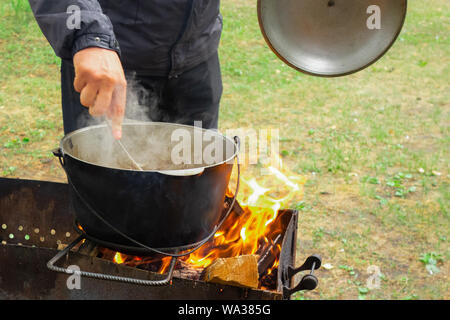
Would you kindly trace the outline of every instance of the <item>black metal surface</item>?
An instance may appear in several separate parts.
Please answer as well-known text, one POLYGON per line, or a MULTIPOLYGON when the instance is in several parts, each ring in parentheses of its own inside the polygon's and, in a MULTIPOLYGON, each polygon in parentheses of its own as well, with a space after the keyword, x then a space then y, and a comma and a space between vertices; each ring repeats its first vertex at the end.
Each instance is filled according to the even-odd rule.
POLYGON ((321 258, 317 255, 310 256, 306 260, 300 267, 296 268, 294 267, 295 263, 297 235, 298 221, 298 211, 292 211, 292 216, 285 232, 282 244, 282 249, 280 253, 280 262, 278 267, 277 282, 277 290, 283 293, 283 299, 290 299, 291 295, 298 291, 307 290, 312 290, 316 288, 318 284, 318 280, 316 276, 314 276, 313 272, 321 267, 321 258), (310 274, 304 276, 296 286, 294 283, 294 276, 298 273, 306 270, 311 270, 310 274))
POLYGON ((71 201, 78 221, 86 233, 108 242, 131 246, 136 245, 113 230, 94 214, 92 209, 127 236, 149 247, 156 248, 177 248, 194 244, 206 238, 220 221, 225 195, 233 165, 225 162, 214 166, 206 167, 202 173, 191 176, 174 176, 151 171, 139 171, 115 169, 89 163, 71 156, 70 145, 75 150, 80 147, 75 142, 78 135, 86 132, 78 130, 63 138, 61 143, 63 158, 62 163, 71 185, 71 201))
POLYGON ((0 178, 0 242, 4 242, 16 244, 21 243, 25 245, 32 245, 51 248, 57 248, 59 243, 66 244, 71 242, 79 235, 74 231, 73 224, 74 214, 69 204, 68 185, 61 183, 15 179, 0 178))
POLYGON ((287 268, 287 277, 290 278, 294 276, 296 274, 302 271, 309 270, 313 271, 320 268, 321 266, 321 257, 317 255, 313 255, 309 257, 308 257, 304 263, 304 264, 297 268, 292 268, 294 267, 290 266, 287 268))
MULTIPOLYGON (((76 239, 77 235, 73 228, 73 213, 68 203, 68 184, 38 181, 0 178, 0 240, 4 243, 0 247, 0 298, 8 299, 174 299, 289 299, 293 291, 283 291, 284 287, 291 288, 294 280, 287 275, 289 267, 295 266, 295 258, 297 235, 298 211, 284 210, 279 216, 288 227, 284 231, 277 276, 277 292, 248 289, 231 286, 224 286, 197 281, 174 278, 172 283, 165 287, 145 287, 123 283, 87 278, 83 277, 81 290, 68 290, 65 282, 70 275, 54 272, 47 269, 46 263, 60 251, 55 250, 59 244, 67 244, 76 239), (23 241, 26 234, 30 236, 29 240, 23 241), (33 233, 35 228, 39 228, 39 233, 33 233), (8 237, 14 231, 14 238, 8 237), (70 232, 70 236, 66 237, 66 232, 70 232), (40 237, 45 237, 43 242, 40 237), (4 230, 3 225, 7 226, 4 230)), ((160 280, 162 275, 134 268, 125 267, 102 259, 91 257, 72 251, 63 261, 64 266, 74 264, 91 272, 104 273, 127 277, 155 280, 160 280)))
POLYGON ((170 264, 169 270, 167 274, 166 278, 159 280, 150 280, 138 279, 113 275, 102 273, 97 273, 88 271, 80 270, 74 270, 67 267, 60 267, 55 264, 63 257, 69 254, 70 250, 85 240, 85 237, 82 235, 75 240, 65 248, 59 252, 51 259, 47 262, 47 266, 50 270, 63 273, 70 274, 77 274, 84 277, 88 277, 92 278, 105 280, 118 281, 132 284, 136 284, 150 286, 159 286, 168 285, 172 279, 177 257, 172 257, 170 264))
MULTIPOLYGON (((102 215, 96 211, 92 205, 82 196, 77 188, 73 184, 68 175, 69 184, 72 191, 75 195, 89 211, 93 215, 106 227, 113 231, 118 235, 122 237, 123 240, 127 240, 133 244, 133 246, 128 246, 121 243, 113 243, 88 233, 83 229, 82 234, 88 239, 108 248, 130 254, 141 255, 147 255, 155 253, 176 257, 186 256, 197 250, 210 240, 228 217, 234 208, 239 190, 240 178, 240 167, 238 154, 236 155, 237 165, 237 181, 235 191, 228 208, 223 208, 222 212, 219 216, 221 220, 206 237, 195 243, 182 246, 165 248, 153 248, 139 241, 118 229, 121 229, 113 225, 102 215), (178 253, 181 251, 185 251, 182 253, 178 253)), ((65 168, 65 164, 62 158, 62 154, 58 151, 54 151, 55 156, 59 157, 61 165, 65 168)), ((239 147, 239 137, 234 137, 235 141, 239 147)), ((76 231, 80 230, 78 227, 79 223, 77 222, 76 231)), ((203 201, 201 198, 199 201, 203 201)))
POLYGON ((314 290, 318 285, 318 278, 314 275, 314 271, 320 268, 322 263, 321 257, 317 255, 313 255, 308 257, 304 263, 304 264, 297 268, 290 266, 282 269, 282 277, 284 278, 283 285, 283 297, 290 297, 294 293, 298 291, 307 290, 314 290), (309 274, 303 276, 299 283, 294 287, 292 288, 286 285, 296 274, 302 271, 307 271, 305 270, 310 270, 309 274))
MULTIPOLYGON (((296 251, 297 240, 298 218, 298 211, 292 211, 292 215, 285 231, 282 243, 282 249, 280 253, 278 270, 287 270, 288 267, 295 265, 296 251)), ((281 271, 277 273, 277 291, 282 292, 283 290, 283 286, 287 286, 289 287, 294 283, 292 278, 284 277, 285 273, 281 271)), ((282 298, 289 299, 291 295, 287 295, 282 298)))
MULTIPOLYGON (((122 299, 147 300, 154 299, 173 300, 188 300, 195 299, 206 300, 210 299, 253 300, 278 300, 282 298, 281 293, 268 291, 250 289, 191 280, 187 280, 174 277, 170 285, 154 287, 140 286, 122 282, 101 280, 92 278, 82 277, 80 285, 81 289, 68 289, 67 282, 71 275, 54 272, 46 268, 46 262, 56 255, 58 251, 54 249, 42 248, 8 244, 0 246, 1 265, 0 270, 0 299, 72 299, 89 300, 93 299, 108 300, 122 299)), ((123 266, 101 259, 80 254, 72 251, 68 260, 64 259, 64 264, 78 266, 82 269, 89 270, 93 272, 113 274, 124 277, 152 280, 161 280, 161 275, 143 270, 123 266)))
MULTIPOLYGON (((66 170, 72 183, 87 202, 112 225, 128 236, 141 242, 150 247, 159 248, 177 247, 186 246, 200 241, 207 236, 219 221, 221 211, 217 212, 223 205, 225 193, 232 166, 227 164, 213 168, 207 169, 199 177, 175 177, 152 172, 132 173, 93 166, 69 157, 65 157, 66 170), (205 200, 204 194, 208 194, 212 197, 205 200)), ((78 221, 87 233, 105 241, 132 246, 133 244, 106 226, 101 220, 96 217, 75 192, 71 189, 72 204, 78 221)))

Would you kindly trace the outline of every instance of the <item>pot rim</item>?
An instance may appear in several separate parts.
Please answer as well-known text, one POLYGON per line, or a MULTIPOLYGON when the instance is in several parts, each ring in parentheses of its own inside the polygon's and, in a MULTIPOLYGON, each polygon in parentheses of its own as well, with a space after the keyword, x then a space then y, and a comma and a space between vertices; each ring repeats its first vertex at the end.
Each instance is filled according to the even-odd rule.
POLYGON ((65 135, 60 142, 60 149, 63 157, 66 155, 74 159, 92 166, 114 170, 148 173, 157 173, 172 176, 192 176, 200 174, 206 169, 213 167, 219 166, 225 163, 234 164, 234 158, 238 155, 239 151, 238 143, 232 139, 214 130, 191 126, 182 124, 161 122, 132 121, 134 122, 124 123, 121 126, 151 125, 181 127, 192 129, 196 128, 202 130, 202 132, 212 132, 217 135, 219 135, 222 139, 227 140, 233 144, 234 148, 233 155, 226 159, 220 162, 208 165, 188 169, 160 170, 139 170, 120 168, 104 166, 87 161, 74 156, 70 153, 65 151, 63 144, 72 137, 80 133, 98 128, 103 128, 108 126, 105 123, 84 127, 71 132, 65 135))

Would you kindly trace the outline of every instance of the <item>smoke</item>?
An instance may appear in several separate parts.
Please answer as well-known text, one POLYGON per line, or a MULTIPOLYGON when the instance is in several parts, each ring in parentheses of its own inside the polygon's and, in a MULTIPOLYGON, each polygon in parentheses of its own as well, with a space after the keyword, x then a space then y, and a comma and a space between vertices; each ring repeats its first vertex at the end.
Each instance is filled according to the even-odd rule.
MULTIPOLYGON (((156 83, 155 87, 150 83, 141 83, 135 74, 127 74, 127 99, 125 117, 123 122, 121 143, 127 151, 126 153, 122 147, 114 138, 105 117, 95 118, 85 112, 78 120, 81 127, 89 127, 95 125, 102 125, 98 128, 85 131, 72 137, 67 151, 73 155, 88 162, 103 166, 114 168, 131 169, 136 170, 136 167, 130 159, 128 154, 145 170, 163 170, 190 169, 221 162, 225 157, 227 144, 222 145, 224 139, 219 139, 216 147, 216 140, 211 140, 216 134, 203 144, 203 131, 194 128, 170 126, 158 125, 139 125, 138 122, 166 122, 187 123, 180 117, 172 118, 173 114, 165 107, 160 108, 159 103, 162 102, 160 88, 156 83), (180 152, 184 160, 180 163, 175 163, 172 156, 176 147, 185 146, 180 152), (173 140, 172 136, 176 130, 182 130, 184 141, 173 140), (206 150, 210 157, 206 159, 202 158, 206 150), (190 155, 199 155, 198 159, 192 160, 190 155), (199 132, 200 138, 195 138, 199 132), (214 147, 219 149, 214 152, 214 147)), ((171 105, 174 109, 178 106, 171 105)))
MULTIPOLYGON (((142 86, 137 79, 135 73, 127 74, 127 98, 125 112, 125 116, 123 120, 124 123, 135 122, 137 121, 144 122, 152 121, 152 116, 158 108, 159 96, 155 93, 142 86)), ((84 112, 77 118, 77 123, 79 128, 96 125, 104 123, 105 119, 104 117, 93 117, 88 112, 84 112)))
MULTIPOLYGON (((115 140, 106 122, 106 117, 94 117, 89 114, 86 108, 86 112, 81 113, 77 120, 78 127, 82 128, 98 125, 104 125, 104 128, 95 131, 89 139, 93 142, 87 144, 83 141, 84 148, 76 148, 79 150, 74 150, 77 156, 90 162, 112 167, 130 167, 130 161, 121 147, 115 140)), ((137 79, 135 73, 127 74, 127 98, 125 111, 125 115, 123 121, 123 134, 122 143, 126 148, 128 152, 132 155, 142 151, 136 150, 136 142, 139 138, 136 132, 127 132, 126 124, 140 122, 152 122, 151 116, 158 107, 159 98, 158 95, 142 86, 137 79)))
MULTIPOLYGON (((233 155, 235 148, 231 140, 227 140, 221 135, 213 131, 205 131, 191 127, 146 122, 148 123, 131 123, 124 125, 124 132, 121 142, 132 157, 144 170, 181 170, 199 168, 221 162, 233 155)), ((108 126, 104 125, 79 132, 63 143, 64 152, 90 163, 111 168, 136 170, 136 167, 112 135, 108 126)))
POLYGON ((144 88, 144 86, 140 84, 136 77, 136 73, 131 73, 127 75, 127 99, 124 122, 125 123, 136 121, 152 121, 153 118, 152 115, 156 109, 157 111, 160 98, 157 93, 148 88, 144 88))

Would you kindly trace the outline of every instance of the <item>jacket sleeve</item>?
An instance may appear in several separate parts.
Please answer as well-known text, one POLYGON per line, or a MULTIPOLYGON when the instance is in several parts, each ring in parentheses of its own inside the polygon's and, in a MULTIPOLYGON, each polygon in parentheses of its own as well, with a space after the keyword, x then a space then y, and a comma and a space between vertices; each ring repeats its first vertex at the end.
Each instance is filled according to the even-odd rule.
POLYGON ((97 0, 29 0, 30 5, 34 15, 40 28, 54 50, 56 55, 64 59, 72 59, 74 54, 79 51, 88 47, 99 47, 116 51, 120 56, 120 49, 114 33, 112 24, 109 18, 102 12, 102 8, 97 0))

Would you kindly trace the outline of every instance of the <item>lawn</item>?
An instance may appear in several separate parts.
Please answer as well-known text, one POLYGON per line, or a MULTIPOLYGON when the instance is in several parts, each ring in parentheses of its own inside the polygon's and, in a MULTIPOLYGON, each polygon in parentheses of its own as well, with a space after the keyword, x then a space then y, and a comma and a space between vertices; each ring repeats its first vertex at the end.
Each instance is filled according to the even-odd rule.
MULTIPOLYGON (((293 174, 305 177, 304 196, 295 198, 288 205, 300 210, 297 265, 309 254, 320 253, 327 268, 316 272, 321 282, 316 290, 295 295, 294 299, 449 299, 449 240, 449 118, 450 2, 446 0, 410 0, 407 19, 401 35, 391 50, 377 63, 356 74, 340 78, 327 79, 304 75, 285 66, 269 49, 262 38, 257 21, 255 0, 223 0, 224 28, 220 52, 224 85, 220 122, 221 131, 231 128, 280 129, 280 151, 285 167, 293 174), (367 281, 371 279, 371 265, 381 272, 380 287, 371 289, 367 281)), ((37 26, 25 0, 0 0, 0 176, 62 181, 66 178, 50 151, 57 146, 63 134, 59 86, 59 62, 37 26)))

